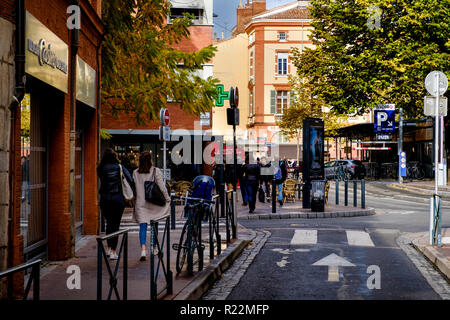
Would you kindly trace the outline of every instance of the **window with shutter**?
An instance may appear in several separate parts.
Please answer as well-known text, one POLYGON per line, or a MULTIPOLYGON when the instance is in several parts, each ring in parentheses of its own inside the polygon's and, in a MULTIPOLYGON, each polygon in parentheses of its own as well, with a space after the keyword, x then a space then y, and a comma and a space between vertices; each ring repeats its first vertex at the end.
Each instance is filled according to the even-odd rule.
POLYGON ((276 110, 276 92, 275 90, 271 90, 270 111, 271 114, 275 114, 276 110))

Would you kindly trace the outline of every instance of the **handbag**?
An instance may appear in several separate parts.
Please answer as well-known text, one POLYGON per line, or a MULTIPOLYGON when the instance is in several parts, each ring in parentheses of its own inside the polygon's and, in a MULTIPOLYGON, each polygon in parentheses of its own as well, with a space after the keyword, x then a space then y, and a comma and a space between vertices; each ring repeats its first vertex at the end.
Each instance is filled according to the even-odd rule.
POLYGON ((262 187, 260 187, 258 193, 258 197, 260 202, 264 203, 265 201, 265 193, 262 187))
POLYGON ((123 173, 122 167, 119 163, 121 180, 122 188, 122 192, 125 199, 126 200, 132 200, 134 197, 133 191, 130 185, 126 179, 123 173))
POLYGON ((145 196, 145 200, 151 202, 151 203, 159 206, 163 206, 166 204, 166 200, 163 193, 158 185, 155 181, 155 174, 156 168, 154 168, 153 173, 153 181, 145 181, 144 184, 145 196))

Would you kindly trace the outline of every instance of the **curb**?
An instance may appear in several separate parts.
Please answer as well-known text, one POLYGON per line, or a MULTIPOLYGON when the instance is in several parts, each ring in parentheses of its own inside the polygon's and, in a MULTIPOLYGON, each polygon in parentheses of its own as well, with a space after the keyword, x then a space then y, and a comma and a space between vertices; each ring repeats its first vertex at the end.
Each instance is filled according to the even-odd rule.
POLYGON ((334 218, 349 217, 366 216, 375 215, 375 208, 368 208, 368 209, 356 211, 329 212, 317 212, 297 213, 293 212, 287 213, 281 213, 259 214, 255 214, 242 216, 238 217, 238 220, 252 220, 275 219, 295 219, 299 218, 308 219, 315 219, 334 218))
POLYGON ((414 239, 413 238, 412 243, 416 250, 420 252, 434 265, 435 265, 438 270, 448 278, 446 279, 450 279, 450 260, 445 257, 438 252, 434 247, 421 245, 418 243, 418 239, 414 239))
POLYGON ((221 278, 222 274, 232 265, 234 261, 242 252, 257 234, 253 232, 250 239, 238 239, 226 249, 222 253, 222 254, 214 259, 205 269, 198 273, 197 277, 178 293, 172 300, 199 300, 210 288, 215 281, 221 278))
MULTIPOLYGON (((406 186, 400 186, 396 184, 388 184, 388 187, 394 188, 400 190, 404 190, 419 194, 431 196, 434 194, 434 190, 426 189, 415 186, 410 186, 404 185, 406 186)), ((439 194, 445 197, 446 198, 450 198, 450 192, 443 191, 439 191, 439 194)))

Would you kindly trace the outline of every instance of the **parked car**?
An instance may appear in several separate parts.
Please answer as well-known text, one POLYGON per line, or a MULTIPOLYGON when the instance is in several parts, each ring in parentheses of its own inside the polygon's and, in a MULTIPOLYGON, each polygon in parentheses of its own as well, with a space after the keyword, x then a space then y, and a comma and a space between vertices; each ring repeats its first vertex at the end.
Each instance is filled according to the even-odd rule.
POLYGON ((335 179, 339 177, 339 175, 341 179, 363 179, 366 175, 366 171, 365 167, 361 161, 357 160, 338 160, 334 161, 329 161, 324 164, 324 169, 325 179, 335 179), (343 172, 339 172, 341 166, 343 172))

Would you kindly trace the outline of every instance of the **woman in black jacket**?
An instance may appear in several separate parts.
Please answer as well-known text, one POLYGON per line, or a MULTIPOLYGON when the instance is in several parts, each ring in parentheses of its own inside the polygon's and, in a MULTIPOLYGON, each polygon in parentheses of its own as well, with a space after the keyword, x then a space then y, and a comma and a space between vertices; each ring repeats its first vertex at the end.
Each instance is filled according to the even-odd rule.
MULTIPOLYGON (((100 206, 102 214, 106 221, 106 234, 110 234, 119 230, 122 216, 125 206, 125 200, 123 195, 119 161, 116 153, 111 148, 107 148, 104 153, 101 162, 97 169, 98 176, 100 179, 100 188, 99 192, 100 196, 100 206)), ((116 237, 107 240, 107 253, 112 260, 118 259, 116 252, 118 238, 116 237)), ((126 179, 134 191, 134 184, 133 179, 127 169, 122 165, 122 171, 126 179)))

